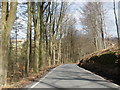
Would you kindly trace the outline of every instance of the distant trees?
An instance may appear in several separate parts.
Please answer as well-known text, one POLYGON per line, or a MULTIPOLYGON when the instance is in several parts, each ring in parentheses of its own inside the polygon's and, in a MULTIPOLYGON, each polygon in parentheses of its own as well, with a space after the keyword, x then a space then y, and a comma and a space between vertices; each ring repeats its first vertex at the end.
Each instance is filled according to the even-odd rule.
POLYGON ((62 47, 61 50, 62 54, 61 55, 62 59, 61 59, 63 63, 71 63, 75 61, 74 54, 73 56, 74 50, 74 45, 76 44, 74 40, 75 40, 74 36, 75 38, 75 30, 76 32, 75 25, 74 27, 75 22, 74 18, 71 16, 69 17, 72 17, 68 19, 68 20, 64 25, 63 31, 64 33, 64 38, 62 38, 62 40, 61 44, 62 42, 61 47, 62 47))
POLYGON ((88 3, 83 6, 85 7, 82 7, 80 12, 83 18, 80 18, 81 24, 82 24, 84 29, 88 31, 87 32, 90 34, 91 32, 91 37, 90 37, 93 41, 94 44, 96 48, 96 50, 103 49, 105 48, 104 33, 104 16, 103 3, 101 2, 86 2, 88 3))

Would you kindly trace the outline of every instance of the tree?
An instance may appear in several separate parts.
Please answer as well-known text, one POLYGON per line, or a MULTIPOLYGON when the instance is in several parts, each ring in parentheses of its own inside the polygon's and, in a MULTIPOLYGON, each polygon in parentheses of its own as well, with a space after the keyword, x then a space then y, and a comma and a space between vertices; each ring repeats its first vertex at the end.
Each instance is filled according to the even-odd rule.
POLYGON ((31 27, 33 27, 31 25, 32 21, 31 8, 31 3, 32 2, 28 1, 28 22, 27 35, 27 55, 26 68, 26 74, 28 77, 29 73, 29 69, 31 64, 32 66, 31 62, 32 64, 32 56, 31 58, 32 54, 32 31, 31 27))
POLYGON ((118 49, 120 49, 120 35, 118 22, 116 11, 116 6, 115 2, 116 4, 115 0, 113 1, 114 9, 113 7, 114 11, 115 21, 117 31, 118 39, 118 49))
POLYGON ((1 33, 2 31, 1 43, 0 52, 1 50, 0 57, 1 55, 0 60, 0 84, 2 85, 6 84, 7 80, 7 71, 8 59, 8 55, 9 49, 8 49, 10 37, 10 33, 12 29, 12 27, 14 23, 17 9, 17 1, 13 2, 10 2, 10 10, 8 9, 9 3, 7 2, 2 2, 2 29, 1 33))
POLYGON ((81 7, 82 11, 80 12, 83 17, 84 18, 80 18, 80 20, 82 24, 84 29, 87 30, 88 33, 92 33, 91 34, 93 38, 90 39, 92 39, 97 50, 102 49, 106 48, 105 47, 104 36, 104 11, 102 7, 103 7, 102 4, 102 2, 88 2, 87 5, 86 3, 82 9, 81 7))
MULTIPOLYGON (((33 15, 34 29, 34 62, 33 60, 34 65, 33 68, 34 72, 38 72, 39 60, 39 30, 40 26, 39 28, 40 20, 40 16, 39 18, 40 14, 39 16, 40 12, 41 11, 36 12, 36 5, 34 1, 32 5, 33 9, 33 15)), ((39 9, 40 5, 39 7, 40 4, 38 4, 37 7, 38 10, 41 10, 39 9)), ((40 3, 40 2, 39 1, 39 3, 40 3)))

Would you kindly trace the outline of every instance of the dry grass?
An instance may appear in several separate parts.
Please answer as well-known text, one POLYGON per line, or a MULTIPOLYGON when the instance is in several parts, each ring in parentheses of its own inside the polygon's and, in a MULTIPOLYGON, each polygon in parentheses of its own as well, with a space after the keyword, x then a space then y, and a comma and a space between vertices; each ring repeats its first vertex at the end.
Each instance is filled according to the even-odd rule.
POLYGON ((109 48, 101 50, 99 50, 93 53, 89 54, 82 58, 82 60, 88 60, 92 57, 95 56, 99 56, 108 52, 118 52, 118 51, 117 47, 109 47, 109 48))

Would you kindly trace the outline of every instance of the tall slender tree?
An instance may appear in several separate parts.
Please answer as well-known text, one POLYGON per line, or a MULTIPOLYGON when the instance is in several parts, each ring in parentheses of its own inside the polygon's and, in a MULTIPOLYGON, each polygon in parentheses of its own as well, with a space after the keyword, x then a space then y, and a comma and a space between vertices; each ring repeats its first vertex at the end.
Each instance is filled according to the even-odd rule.
POLYGON ((7 72, 8 58, 8 54, 9 50, 8 47, 9 49, 8 45, 9 47, 10 33, 11 31, 14 23, 17 9, 17 0, 14 2, 10 2, 10 11, 8 8, 9 4, 7 0, 7 2, 2 2, 2 35, 1 39, 2 37, 1 41, 1 45, 0 50, 1 52, 0 55, 1 53, 0 57, 1 55, 0 62, 0 84, 2 85, 6 84, 7 80, 7 72))
POLYGON ((120 50, 120 35, 118 22, 116 10, 116 4, 115 0, 113 2, 114 10, 115 22, 117 31, 118 39, 118 47, 120 50))
POLYGON ((32 35, 32 28, 31 30, 32 26, 31 23, 32 25, 32 21, 31 8, 31 4, 30 0, 28 2, 28 21, 27 34, 27 55, 26 68, 26 75, 29 75, 29 69, 31 64, 32 66, 31 62, 32 64, 32 56, 31 58, 32 54, 32 37, 31 39, 32 35))

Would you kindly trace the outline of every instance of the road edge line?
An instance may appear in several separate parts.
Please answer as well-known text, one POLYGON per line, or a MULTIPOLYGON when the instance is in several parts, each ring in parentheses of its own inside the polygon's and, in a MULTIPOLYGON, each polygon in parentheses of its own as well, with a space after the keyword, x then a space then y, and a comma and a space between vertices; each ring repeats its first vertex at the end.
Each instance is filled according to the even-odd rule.
POLYGON ((120 86, 114 83, 107 80, 101 76, 94 73, 90 71, 78 66, 80 68, 87 72, 88 72, 104 80, 105 80, 110 83, 118 87, 119 89, 120 87, 120 86))
POLYGON ((30 88, 34 88, 36 86, 42 81, 50 74, 59 67, 63 65, 61 65, 53 69, 49 72, 37 82, 30 87, 30 88))

